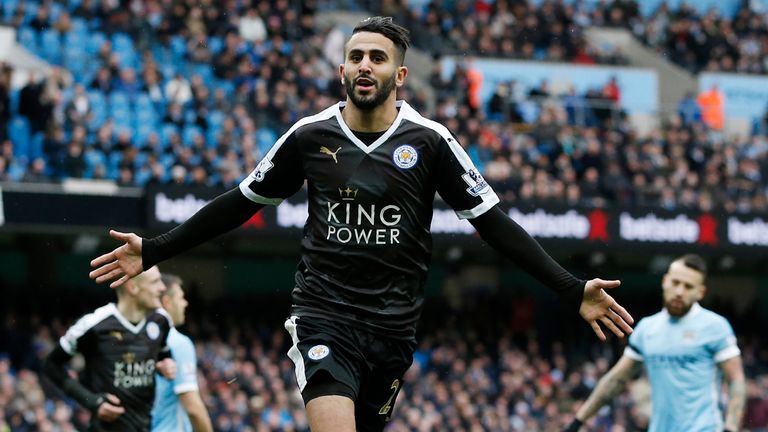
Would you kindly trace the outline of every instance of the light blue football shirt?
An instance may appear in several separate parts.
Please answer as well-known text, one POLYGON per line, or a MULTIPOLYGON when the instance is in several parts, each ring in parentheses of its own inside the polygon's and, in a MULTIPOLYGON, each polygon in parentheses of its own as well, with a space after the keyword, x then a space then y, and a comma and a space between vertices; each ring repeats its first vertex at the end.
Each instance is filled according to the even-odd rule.
POLYGON ((632 359, 643 362, 651 384, 652 400, 652 412, 649 432, 700 432, 723 431, 722 415, 718 405, 721 374, 717 364, 741 354, 732 329, 727 319, 695 303, 686 315, 675 319, 664 310, 640 321, 629 339, 629 345, 623 354, 632 359))
POLYGON ((192 428, 189 418, 179 400, 178 395, 191 391, 198 391, 197 376, 197 363, 194 345, 189 337, 172 328, 169 334, 167 343, 171 350, 172 356, 176 363, 177 374, 175 380, 169 380, 158 374, 156 378, 156 393, 154 406, 152 412, 152 431, 161 432, 191 432, 192 428))

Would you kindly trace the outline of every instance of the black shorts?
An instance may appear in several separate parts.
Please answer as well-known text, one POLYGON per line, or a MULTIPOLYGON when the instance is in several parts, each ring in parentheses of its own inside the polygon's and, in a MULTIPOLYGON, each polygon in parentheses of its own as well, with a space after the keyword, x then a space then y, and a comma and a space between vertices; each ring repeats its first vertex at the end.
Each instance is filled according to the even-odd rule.
POLYGON ((404 374, 411 365, 416 344, 415 340, 390 339, 347 324, 315 317, 290 317, 284 324, 292 338, 293 344, 288 353, 295 366, 297 382, 306 402, 315 397, 329 395, 349 396, 355 403, 355 418, 357 431, 381 431, 390 419, 395 401, 401 387, 404 374))

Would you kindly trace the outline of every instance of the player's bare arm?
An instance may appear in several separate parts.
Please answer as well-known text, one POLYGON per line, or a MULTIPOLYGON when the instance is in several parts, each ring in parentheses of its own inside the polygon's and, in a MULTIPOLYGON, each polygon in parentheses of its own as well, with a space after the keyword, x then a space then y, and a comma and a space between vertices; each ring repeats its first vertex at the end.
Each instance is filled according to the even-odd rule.
POLYGON ((211 421, 207 410, 198 391, 190 391, 178 395, 179 400, 189 417, 194 432, 210 432, 213 430, 211 421))
POLYGON ((746 394, 746 386, 741 357, 737 356, 721 362, 719 365, 722 371, 728 387, 728 403, 726 413, 724 430, 734 432, 740 430, 741 421, 745 410, 746 394))
POLYGON ((626 386, 630 379, 638 374, 643 364, 626 356, 622 356, 619 360, 607 374, 600 379, 597 385, 586 401, 582 404, 577 413, 574 421, 566 430, 569 432, 575 432, 579 430, 582 424, 593 416, 600 408, 618 395, 626 386))

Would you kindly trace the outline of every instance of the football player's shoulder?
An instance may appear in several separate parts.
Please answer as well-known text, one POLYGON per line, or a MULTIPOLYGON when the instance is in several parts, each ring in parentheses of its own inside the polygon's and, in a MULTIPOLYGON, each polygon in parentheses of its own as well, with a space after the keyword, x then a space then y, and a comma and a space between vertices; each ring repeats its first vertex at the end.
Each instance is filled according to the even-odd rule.
POLYGON ((95 326, 116 314, 116 307, 112 302, 96 309, 93 311, 82 316, 77 320, 75 325, 85 328, 90 328, 95 326))
POLYGON ((148 315, 147 320, 153 322, 154 322, 168 329, 173 328, 173 323, 172 319, 166 310, 162 308, 157 308, 148 315))
POLYGON ((731 326, 728 320, 723 316, 711 310, 705 308, 701 308, 701 320, 707 327, 718 328, 730 328, 731 326))
POLYGON ((656 313, 646 317, 641 318, 635 326, 635 331, 646 331, 654 328, 658 326, 663 325, 666 320, 666 314, 663 310, 656 313))
POLYGON ((338 110, 338 105, 332 105, 332 106, 316 114, 299 119, 291 128, 288 133, 292 133, 299 137, 318 132, 328 129, 331 120, 335 117, 338 110))
POLYGON ((404 119, 418 126, 426 132, 431 133, 434 137, 440 141, 449 143, 455 141, 447 127, 440 123, 422 116, 416 111, 408 105, 404 104, 402 108, 404 110, 403 115, 404 119))

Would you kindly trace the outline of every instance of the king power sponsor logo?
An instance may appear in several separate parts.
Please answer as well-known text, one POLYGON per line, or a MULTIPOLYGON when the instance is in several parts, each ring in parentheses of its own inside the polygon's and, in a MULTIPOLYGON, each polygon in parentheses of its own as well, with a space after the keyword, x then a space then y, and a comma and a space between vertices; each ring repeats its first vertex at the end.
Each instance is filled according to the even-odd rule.
POLYGON ((758 246, 768 246, 768 223, 761 218, 757 218, 750 221, 743 222, 734 217, 729 217, 727 223, 727 230, 728 240, 735 245, 758 246))

